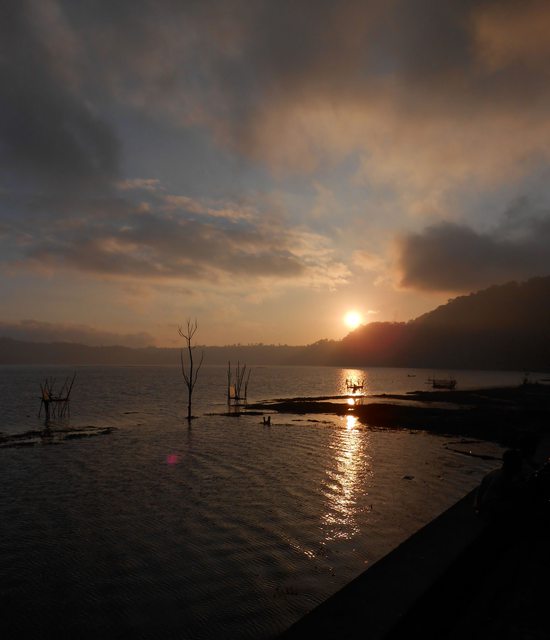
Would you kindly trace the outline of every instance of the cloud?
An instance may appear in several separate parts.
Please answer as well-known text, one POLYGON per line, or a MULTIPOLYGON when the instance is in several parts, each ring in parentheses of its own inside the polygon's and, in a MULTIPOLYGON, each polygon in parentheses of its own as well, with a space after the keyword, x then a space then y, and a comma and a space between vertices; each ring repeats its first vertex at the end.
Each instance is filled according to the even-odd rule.
POLYGON ((519 180, 539 164, 550 160, 550 127, 547 116, 550 99, 550 49, 546 38, 549 10, 544 0, 486 2, 453 0, 441 4, 424 0, 398 0, 388 3, 354 0, 337 5, 327 0, 316 2, 259 0, 252 5, 241 0, 187 2, 137 0, 113 4, 105 1, 75 6, 64 2, 60 11, 74 40, 86 43, 80 66, 86 70, 84 88, 172 125, 187 127, 199 125, 209 131, 218 143, 282 173, 312 172, 357 153, 360 158, 359 176, 368 184, 395 185, 408 196, 402 202, 414 213, 431 212, 441 204, 445 191, 469 182, 491 188, 504 181, 519 180))
POLYGON ((353 264, 362 270, 366 271, 379 272, 384 271, 387 267, 385 260, 381 257, 363 250, 358 250, 352 253, 353 264))
POLYGON ((167 211, 175 211, 179 209, 183 209, 190 213, 209 217, 235 221, 242 220, 250 220, 256 215, 251 207, 247 205, 218 201, 201 202, 195 198, 181 195, 166 195, 164 198, 164 209, 167 211))
POLYGON ((151 194, 148 207, 137 207, 126 201, 106 199, 97 204, 102 214, 90 215, 85 201, 79 217, 74 216, 67 222, 63 217, 52 220, 48 217, 35 219, 36 229, 26 234, 17 221, 12 223, 12 236, 17 239, 18 257, 7 256, 4 261, 22 268, 30 265, 51 271, 67 269, 90 273, 100 277, 158 281, 181 281, 203 286, 238 288, 243 285, 278 280, 289 286, 334 286, 346 280, 350 272, 335 257, 330 241, 319 234, 295 227, 288 228, 280 218, 260 211, 246 203, 240 206, 230 202, 205 202, 187 197, 151 194))
POLYGON ((239 0, 175 3, 171 0, 120 2, 69 3, 46 0, 42 3, 11 2, 4 31, 7 63, 3 65, 2 85, 10 88, 4 134, 12 168, 72 181, 85 176, 109 178, 118 170, 118 141, 105 115, 113 104, 139 111, 173 126, 203 126, 223 145, 281 171, 312 172, 326 163, 340 162, 355 151, 362 157, 360 174, 369 182, 399 184, 402 189, 441 191, 470 178, 484 184, 523 176, 536 162, 550 158, 550 128, 548 124, 550 51, 545 34, 550 12, 542 0, 500 2, 399 0, 389 3, 354 0, 345 3, 259 0, 252 5, 239 0))
POLYGON ((78 59, 78 38, 66 21, 57 3, 47 0, 42 3, 8 0, 3 6, 0 24, 0 84, 3 98, 0 104, 0 180, 12 188, 28 192, 29 187, 66 192, 74 189, 93 188, 108 185, 118 172, 119 154, 119 142, 111 127, 90 98, 80 90, 77 70, 70 68, 71 61, 78 59))
POLYGON ((56 323, 44 322, 33 320, 23 320, 19 322, 0 322, 0 336, 21 340, 35 342, 67 342, 84 344, 92 346, 124 346, 137 348, 154 345, 155 341, 151 334, 143 333, 123 334, 104 331, 84 324, 56 323))
POLYGON ((489 231, 481 232, 467 226, 454 223, 442 222, 427 227, 422 232, 403 235, 397 242, 398 266, 401 287, 423 290, 454 292, 472 291, 487 286, 514 280, 521 280, 550 273, 550 212, 533 210, 525 200, 520 200, 504 213, 499 225, 489 231))
POLYGON ((124 191, 130 191, 139 190, 150 191, 154 192, 162 188, 158 179, 151 179, 135 178, 133 179, 128 179, 120 181, 116 185, 119 190, 124 191))
POLYGON ((550 45, 547 32, 550 28, 550 7, 545 0, 537 0, 524 3, 488 3, 476 12, 474 27, 475 38, 479 57, 490 70, 504 69, 520 65, 523 73, 535 70, 549 73, 544 67, 544 61, 550 57, 550 45))

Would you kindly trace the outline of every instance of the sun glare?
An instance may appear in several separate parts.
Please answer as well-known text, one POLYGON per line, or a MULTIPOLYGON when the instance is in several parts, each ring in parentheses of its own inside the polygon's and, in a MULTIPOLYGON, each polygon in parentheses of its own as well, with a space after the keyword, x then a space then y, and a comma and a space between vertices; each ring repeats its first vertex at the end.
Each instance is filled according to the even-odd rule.
POLYGON ((348 311, 345 315, 343 319, 345 325, 352 330, 357 328, 362 322, 362 317, 360 313, 356 311, 348 311))

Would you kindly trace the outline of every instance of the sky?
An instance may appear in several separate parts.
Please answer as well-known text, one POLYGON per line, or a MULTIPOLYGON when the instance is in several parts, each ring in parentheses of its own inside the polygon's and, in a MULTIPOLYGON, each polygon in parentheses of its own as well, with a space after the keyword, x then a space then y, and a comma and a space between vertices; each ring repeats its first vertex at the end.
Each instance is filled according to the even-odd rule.
POLYGON ((2 0, 0 12, 0 335, 37 340, 65 340, 96 344, 176 346, 182 342, 176 329, 190 318, 198 321, 197 341, 202 344, 309 344, 321 339, 339 339, 349 331, 341 319, 353 309, 364 321, 407 321, 453 298, 491 285, 550 274, 550 8, 547 1, 327 0, 2 0))

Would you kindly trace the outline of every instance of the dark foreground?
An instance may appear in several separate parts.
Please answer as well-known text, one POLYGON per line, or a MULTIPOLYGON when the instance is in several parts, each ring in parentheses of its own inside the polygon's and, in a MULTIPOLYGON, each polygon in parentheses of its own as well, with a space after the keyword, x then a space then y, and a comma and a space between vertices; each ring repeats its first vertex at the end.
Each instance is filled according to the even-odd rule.
POLYGON ((460 640, 467 638, 478 640, 540 640, 549 638, 547 589, 550 554, 548 542, 549 523, 530 524, 515 532, 513 538, 479 522, 470 521, 471 495, 429 525, 294 625, 281 636, 281 640, 315 637, 319 640, 349 640, 362 638, 370 640, 403 640, 416 637, 433 640, 460 640))
MULTIPOLYGON (((460 640, 467 637, 476 640, 541 640, 550 637, 548 626, 548 578, 550 570, 550 505, 547 490, 544 497, 526 506, 522 513, 512 513, 502 521, 486 520, 474 514, 474 492, 468 495, 294 625, 281 636, 281 640, 290 640, 313 636, 320 640, 338 639, 401 640, 417 637, 433 640, 460 640)), ((539 459, 547 459, 550 454, 550 437, 542 441, 538 454, 539 459)))
POLYGON ((475 589, 454 618, 448 621, 446 634, 439 637, 457 640, 467 637, 482 640, 497 638, 507 640, 517 639, 542 640, 550 637, 548 621, 548 586, 550 563, 549 527, 546 525, 529 529, 514 542, 496 552, 485 572, 478 571, 473 573, 477 582, 475 589))

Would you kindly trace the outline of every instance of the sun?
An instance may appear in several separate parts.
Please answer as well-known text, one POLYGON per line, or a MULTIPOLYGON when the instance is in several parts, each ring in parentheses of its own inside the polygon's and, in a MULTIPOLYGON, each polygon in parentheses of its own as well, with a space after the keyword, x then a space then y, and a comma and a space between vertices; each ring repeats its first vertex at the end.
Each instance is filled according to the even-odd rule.
POLYGON ((350 329, 356 329, 362 322, 362 317, 360 313, 356 311, 351 310, 346 313, 343 318, 344 324, 350 329))

